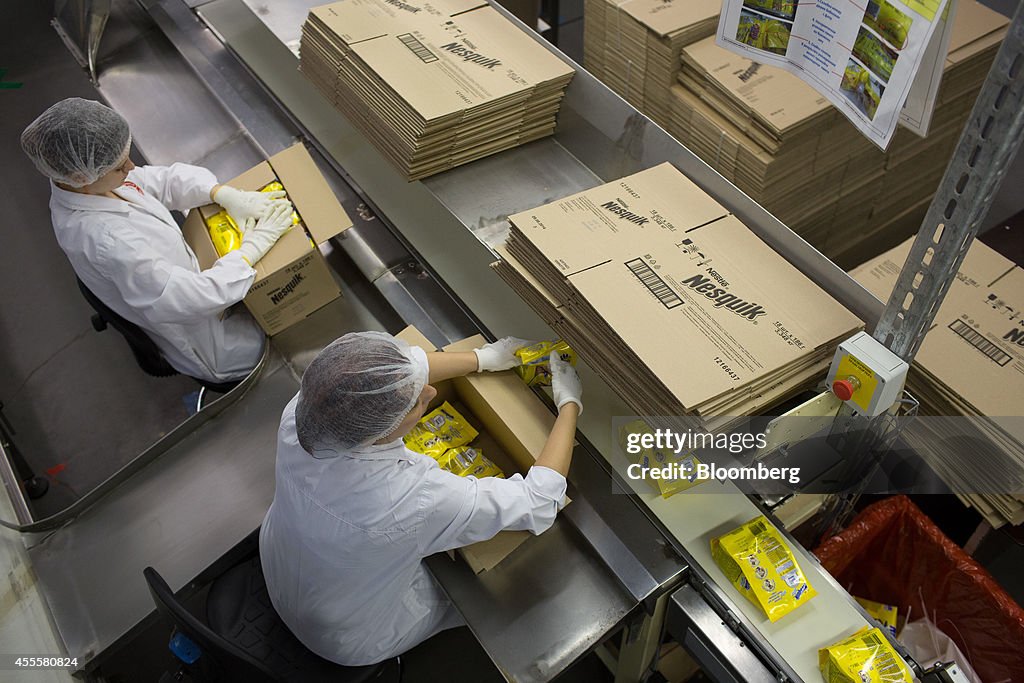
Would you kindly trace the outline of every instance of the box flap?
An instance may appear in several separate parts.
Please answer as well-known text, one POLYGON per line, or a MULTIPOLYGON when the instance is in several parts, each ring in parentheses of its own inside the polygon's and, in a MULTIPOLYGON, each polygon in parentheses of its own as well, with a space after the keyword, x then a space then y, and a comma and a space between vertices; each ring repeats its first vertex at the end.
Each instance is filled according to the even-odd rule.
POLYGON ((270 165, 267 161, 263 161, 246 171, 232 179, 225 184, 242 190, 257 191, 276 179, 274 172, 270 165))
POLYGON ((409 326, 394 336, 414 346, 418 346, 427 351, 437 351, 436 346, 432 343, 414 326, 409 326))
POLYGON ((300 226, 295 226, 283 235, 255 266, 257 273, 257 279, 261 279, 290 264, 313 250, 308 238, 300 226))
POLYGON ((352 227, 353 223, 337 199, 313 160, 305 148, 300 142, 271 157, 270 165, 283 185, 300 216, 307 230, 317 244, 321 244, 336 235, 352 227))
POLYGON ((202 270, 210 268, 219 257, 210 238, 201 210, 196 209, 190 211, 182 227, 182 232, 186 242, 192 249, 196 256, 202 270))

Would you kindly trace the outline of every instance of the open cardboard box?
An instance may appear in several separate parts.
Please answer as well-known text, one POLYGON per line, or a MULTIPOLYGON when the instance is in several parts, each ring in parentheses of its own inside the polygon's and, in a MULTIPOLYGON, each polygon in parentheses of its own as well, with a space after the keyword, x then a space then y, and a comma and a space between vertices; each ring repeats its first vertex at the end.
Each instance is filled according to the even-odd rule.
MULTIPOLYGON (((300 223, 287 232, 254 267, 258 276, 243 302, 268 335, 279 333, 340 296, 341 291, 318 247, 353 225, 302 143, 298 143, 225 183, 238 189, 257 191, 276 180, 280 181, 300 218, 300 223)), ((222 210, 217 204, 208 204, 190 212, 182 228, 185 239, 195 253, 202 269, 208 269, 218 258, 204 220, 222 210)))
MULTIPOLYGON (((511 371, 476 373, 433 384, 439 393, 427 409, 432 410, 447 400, 481 433, 472 444, 477 447, 508 476, 518 472, 524 475, 539 455, 552 429, 555 417, 515 372, 511 371)), ((523 543, 531 534, 526 531, 503 531, 491 539, 458 549, 458 553, 477 574, 494 567, 523 543)), ((437 349, 416 329, 410 326, 396 336, 410 344, 432 352, 437 349)), ((487 342, 478 334, 446 346, 443 351, 469 351, 487 342)))

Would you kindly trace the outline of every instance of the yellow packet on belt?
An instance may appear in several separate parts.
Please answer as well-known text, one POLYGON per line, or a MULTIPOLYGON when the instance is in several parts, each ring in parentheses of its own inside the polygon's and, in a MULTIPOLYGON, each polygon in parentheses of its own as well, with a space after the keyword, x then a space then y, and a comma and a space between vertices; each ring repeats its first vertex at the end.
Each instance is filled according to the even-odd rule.
MULTIPOLYGON (((283 184, 276 180, 275 180, 265 186, 258 191, 262 192, 285 191, 283 184)), ((301 221, 296 211, 293 210, 292 215, 292 224, 295 225, 301 221)), ((315 242, 312 246, 316 247, 315 242)))
POLYGON ((576 366, 576 355, 566 342, 560 340, 555 342, 541 342, 516 350, 515 355, 521 360, 522 364, 514 369, 529 386, 551 386, 551 375, 549 363, 550 353, 555 352, 565 361, 576 366))
POLYGON ((459 413, 446 401, 439 407, 424 416, 404 438, 405 445, 409 449, 438 459, 449 449, 468 444, 477 437, 478 433, 463 416, 459 413))
POLYGON ((829 683, 911 683, 915 680, 908 667, 878 628, 870 628, 864 627, 851 637, 818 651, 819 668, 825 680, 829 683))
POLYGON ((239 248, 242 242, 242 235, 236 224, 226 211, 220 211, 205 220, 213 245, 219 256, 223 256, 230 252, 239 248))
POLYGON ((865 610, 868 614, 880 622, 891 635, 895 637, 897 632, 898 612, 895 606, 885 604, 854 596, 854 598, 865 610))
POLYGON ((482 450, 467 446, 463 446, 450 449, 438 459, 439 466, 461 477, 473 476, 477 478, 490 477, 505 478, 504 473, 492 462, 484 456, 482 450))
POLYGON ((632 454, 628 449, 632 436, 653 433, 648 424, 641 420, 633 420, 621 426, 619 432, 619 444, 625 454, 644 469, 653 468, 661 468, 670 463, 678 463, 681 470, 687 472, 687 475, 668 479, 648 478, 652 485, 656 487, 663 498, 667 498, 677 493, 698 485, 707 479, 697 477, 697 465, 701 463, 692 453, 678 454, 660 449, 644 448, 637 454, 632 454))
POLYGON ((816 593, 797 564, 795 557, 783 540, 781 535, 764 516, 758 516, 738 528, 711 541, 712 556, 716 563, 734 585, 756 605, 762 609, 771 622, 776 621, 814 597, 816 593))

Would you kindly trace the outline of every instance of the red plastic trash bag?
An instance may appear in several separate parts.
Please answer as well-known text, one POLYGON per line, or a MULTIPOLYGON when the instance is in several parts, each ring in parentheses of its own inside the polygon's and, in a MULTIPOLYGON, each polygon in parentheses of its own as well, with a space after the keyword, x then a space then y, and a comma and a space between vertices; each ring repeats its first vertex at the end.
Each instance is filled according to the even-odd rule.
POLYGON ((895 496, 870 505, 861 512, 844 531, 821 544, 814 552, 824 567, 853 595, 896 606, 902 617, 921 618, 925 610, 934 623, 956 643, 985 683, 1005 681, 1024 682, 1024 610, 1003 590, 989 573, 943 534, 919 508, 905 496, 895 496))

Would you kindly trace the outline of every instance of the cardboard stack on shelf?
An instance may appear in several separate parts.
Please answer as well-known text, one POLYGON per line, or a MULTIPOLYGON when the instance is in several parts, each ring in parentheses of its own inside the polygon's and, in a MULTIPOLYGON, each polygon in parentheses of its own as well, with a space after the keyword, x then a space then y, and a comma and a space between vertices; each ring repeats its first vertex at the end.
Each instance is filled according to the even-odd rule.
POLYGON ((584 0, 584 67, 661 126, 666 126, 670 117, 670 89, 680 68, 679 55, 682 47, 714 33, 721 5, 720 0, 584 0))
POLYGON ((574 70, 481 0, 364 0, 360 2, 340 2, 311 9, 303 28, 300 52, 300 71, 410 180, 422 178, 553 133, 560 103, 574 70))
MULTIPOLYGON (((1020 390, 1024 368, 1024 270, 977 240, 971 246, 921 346, 908 376, 907 390, 921 401, 922 416, 964 416, 947 418, 926 417, 915 421, 904 432, 903 437, 965 502, 976 508, 993 526, 1024 523, 1024 416, 1024 399, 1020 390)), ((889 297, 913 244, 913 238, 852 270, 852 276, 884 302, 889 297)))
POLYGON ((678 83, 672 89, 670 133, 830 258, 848 268, 915 232, 946 165, 1007 26, 1007 19, 972 0, 959 2, 935 112, 928 137, 922 138, 907 130, 899 130, 887 153, 877 149, 808 84, 779 69, 752 62, 718 46, 711 37, 683 48, 678 83))
POLYGON ((682 416, 688 428, 716 431, 726 428, 738 418, 761 411, 822 377, 837 343, 861 327, 862 323, 754 235, 748 228, 667 162, 625 178, 511 217, 510 238, 495 269, 640 415, 682 416))

